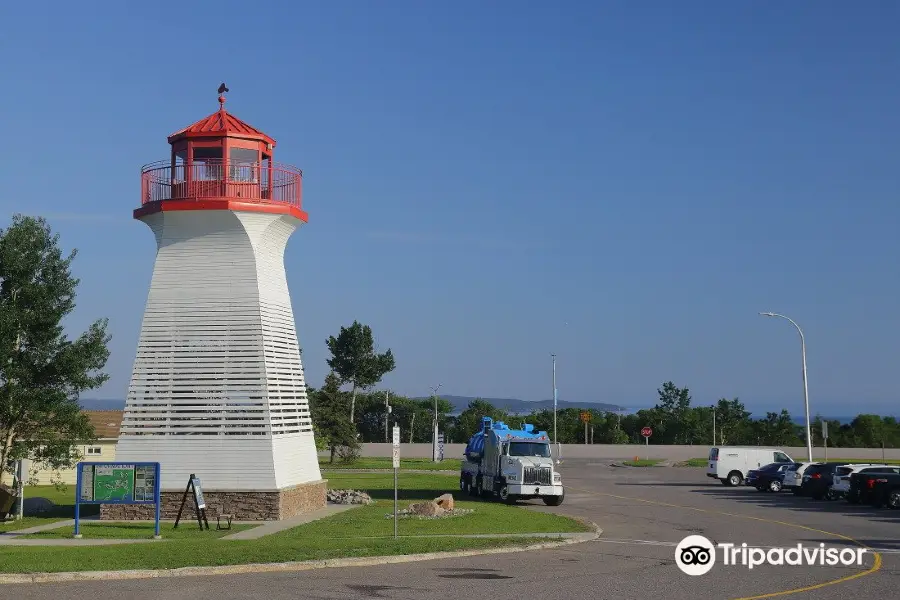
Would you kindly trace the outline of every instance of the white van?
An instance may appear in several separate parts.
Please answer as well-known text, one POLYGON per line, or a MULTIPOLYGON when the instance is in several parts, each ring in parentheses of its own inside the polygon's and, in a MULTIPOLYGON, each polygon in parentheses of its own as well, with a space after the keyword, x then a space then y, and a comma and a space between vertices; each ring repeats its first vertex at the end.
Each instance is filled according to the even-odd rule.
POLYGON ((746 478, 749 471, 773 463, 795 463, 787 454, 780 450, 772 448, 729 446, 711 447, 708 459, 707 477, 718 479, 725 485, 740 486, 746 478))

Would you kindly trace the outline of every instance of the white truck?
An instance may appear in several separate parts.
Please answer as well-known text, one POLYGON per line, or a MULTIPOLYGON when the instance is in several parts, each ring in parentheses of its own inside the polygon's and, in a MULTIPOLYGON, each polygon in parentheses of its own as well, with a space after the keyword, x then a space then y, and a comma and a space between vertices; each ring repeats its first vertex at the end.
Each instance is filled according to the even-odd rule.
POLYGON ((782 451, 774 448, 730 446, 711 447, 708 458, 707 477, 718 479, 724 484, 731 486, 740 486, 746 478, 749 471, 773 463, 794 463, 793 459, 782 451))
POLYGON ((494 422, 490 417, 483 417, 481 430, 472 436, 467 445, 460 475, 460 489, 472 496, 497 497, 507 503, 514 503, 518 500, 540 498, 549 506, 558 506, 564 501, 564 491, 560 474, 556 471, 551 453, 549 437, 546 432, 536 432, 533 425, 526 424, 520 429, 511 429, 503 422, 494 422))

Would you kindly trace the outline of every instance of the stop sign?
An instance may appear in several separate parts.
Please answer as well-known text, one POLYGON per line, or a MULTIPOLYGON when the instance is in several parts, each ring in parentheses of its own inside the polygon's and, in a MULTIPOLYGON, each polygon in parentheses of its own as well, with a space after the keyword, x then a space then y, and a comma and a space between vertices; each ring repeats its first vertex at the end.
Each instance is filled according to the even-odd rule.
POLYGON ((643 427, 641 431, 641 435, 645 437, 650 437, 652 434, 652 429, 649 427, 643 427))

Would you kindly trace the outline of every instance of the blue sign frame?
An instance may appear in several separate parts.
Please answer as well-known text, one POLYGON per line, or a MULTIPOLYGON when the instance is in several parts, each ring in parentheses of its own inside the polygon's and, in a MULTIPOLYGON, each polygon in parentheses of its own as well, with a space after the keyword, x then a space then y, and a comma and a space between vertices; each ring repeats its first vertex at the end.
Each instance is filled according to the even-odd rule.
POLYGON ((84 504, 89 505, 114 504, 155 505, 155 530, 154 537, 160 538, 161 487, 160 476, 160 463, 156 462, 79 462, 76 467, 77 480, 76 485, 75 510, 75 529, 74 534, 76 538, 80 538, 80 506, 84 504), (135 499, 136 483, 136 477, 132 477, 131 492, 122 499, 95 499, 94 492, 94 477, 98 467, 103 468, 130 469, 136 474, 141 472, 145 485, 140 488, 144 493, 139 497, 135 499), (148 490, 146 485, 149 474, 153 475, 152 490, 148 490), (91 474, 89 482, 85 477, 87 473, 91 474))

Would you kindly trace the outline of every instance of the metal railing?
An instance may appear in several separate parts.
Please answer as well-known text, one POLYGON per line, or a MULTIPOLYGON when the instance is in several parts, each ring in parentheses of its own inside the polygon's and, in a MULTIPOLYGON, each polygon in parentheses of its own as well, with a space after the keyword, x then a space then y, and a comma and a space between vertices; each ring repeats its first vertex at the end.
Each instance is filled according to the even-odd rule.
POLYGON ((301 209, 302 191, 302 171, 295 167, 278 163, 248 163, 219 160, 198 161, 191 164, 176 164, 174 169, 169 161, 160 161, 146 165, 141 170, 141 205, 153 202, 172 200, 230 199, 237 201, 270 204, 287 204, 301 209))

